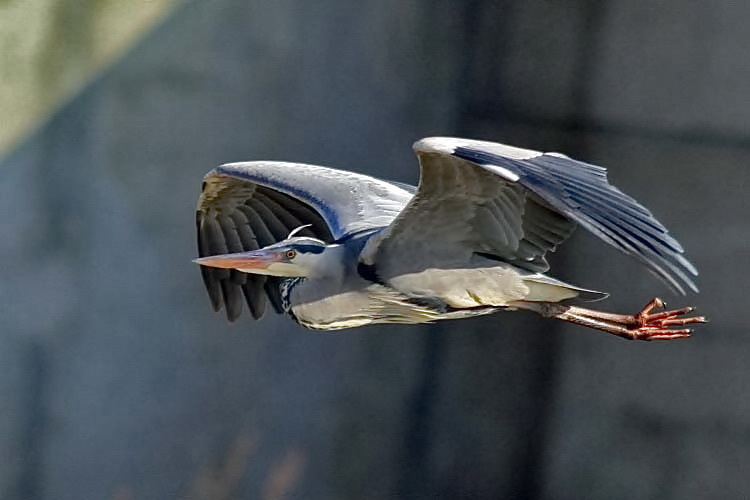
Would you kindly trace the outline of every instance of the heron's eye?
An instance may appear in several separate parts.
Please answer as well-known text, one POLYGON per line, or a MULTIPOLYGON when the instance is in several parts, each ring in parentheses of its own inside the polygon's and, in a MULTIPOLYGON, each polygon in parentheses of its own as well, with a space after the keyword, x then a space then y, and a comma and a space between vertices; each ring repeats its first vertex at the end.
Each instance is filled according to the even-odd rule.
POLYGON ((287 249, 286 256, 289 259, 293 259, 297 254, 296 250, 292 249, 288 250, 287 249))

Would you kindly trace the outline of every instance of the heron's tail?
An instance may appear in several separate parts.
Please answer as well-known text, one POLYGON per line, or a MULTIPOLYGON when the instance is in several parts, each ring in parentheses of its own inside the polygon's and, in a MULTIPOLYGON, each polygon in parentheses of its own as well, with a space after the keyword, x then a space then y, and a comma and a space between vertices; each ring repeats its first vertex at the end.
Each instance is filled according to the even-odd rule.
POLYGON ((587 289, 568 284, 545 275, 524 276, 524 282, 529 288, 529 293, 523 300, 537 302, 559 302, 568 299, 579 298, 585 301, 596 301, 608 297, 608 293, 587 289))

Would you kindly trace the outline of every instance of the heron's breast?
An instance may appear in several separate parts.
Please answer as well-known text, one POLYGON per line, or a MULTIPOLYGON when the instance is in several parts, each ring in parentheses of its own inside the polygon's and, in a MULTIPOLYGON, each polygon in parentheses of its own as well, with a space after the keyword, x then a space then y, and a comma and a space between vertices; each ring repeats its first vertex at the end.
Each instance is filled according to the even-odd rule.
POLYGON ((319 330, 336 330, 380 323, 401 324, 415 324, 431 322, 440 319, 440 312, 425 304, 413 303, 408 296, 381 284, 369 283, 365 286, 355 289, 332 291, 328 293, 313 293, 312 286, 307 294, 302 284, 293 290, 291 311, 297 322, 308 328, 319 330))

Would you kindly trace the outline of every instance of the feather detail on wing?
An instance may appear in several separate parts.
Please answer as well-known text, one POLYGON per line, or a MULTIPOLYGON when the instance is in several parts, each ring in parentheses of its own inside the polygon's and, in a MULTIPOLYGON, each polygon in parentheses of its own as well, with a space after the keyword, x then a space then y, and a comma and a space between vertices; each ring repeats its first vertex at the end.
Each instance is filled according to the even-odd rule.
MULTIPOLYGON (((361 230, 389 225, 413 194, 400 185, 358 174, 318 166, 278 162, 249 162, 223 165, 206 174, 196 213, 199 257, 254 250, 286 239, 292 230, 299 229, 297 236, 312 236, 327 242, 332 242, 361 230)), ((268 299, 278 312, 282 312, 278 278, 249 274, 234 270, 201 267, 201 273, 214 310, 225 308, 228 319, 233 322, 241 313, 244 301, 254 319, 263 316, 268 299)))
POLYGON ((683 256, 683 249, 646 208, 608 183, 605 169, 555 153, 544 153, 482 141, 435 137, 421 140, 413 146, 420 159, 421 173, 419 188, 414 198, 388 228, 372 239, 363 252, 363 260, 370 265, 377 261, 379 274, 390 274, 465 261, 467 251, 508 262, 531 271, 544 271, 548 268, 544 255, 566 239, 576 225, 580 225, 614 247, 640 261, 678 292, 684 293, 685 287, 697 291, 693 278, 698 272, 683 256))

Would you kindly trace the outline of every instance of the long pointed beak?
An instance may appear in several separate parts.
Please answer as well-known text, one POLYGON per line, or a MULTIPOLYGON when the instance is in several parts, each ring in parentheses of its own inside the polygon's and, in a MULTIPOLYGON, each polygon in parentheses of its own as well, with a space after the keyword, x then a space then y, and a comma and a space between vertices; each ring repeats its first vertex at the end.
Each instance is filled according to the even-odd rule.
POLYGON ((283 262, 278 253, 263 253, 254 251, 252 252, 244 252, 210 256, 194 259, 193 262, 206 266, 220 268, 247 270, 264 270, 274 263, 283 262))

